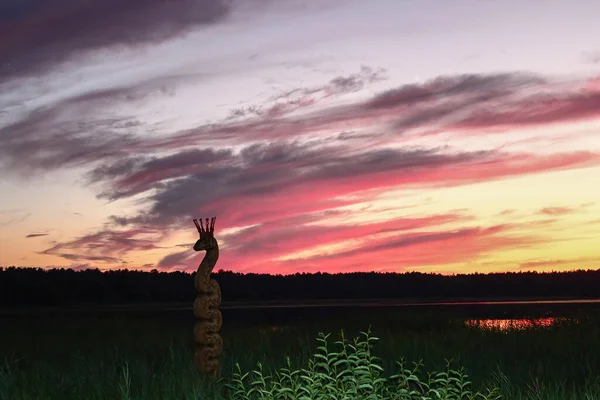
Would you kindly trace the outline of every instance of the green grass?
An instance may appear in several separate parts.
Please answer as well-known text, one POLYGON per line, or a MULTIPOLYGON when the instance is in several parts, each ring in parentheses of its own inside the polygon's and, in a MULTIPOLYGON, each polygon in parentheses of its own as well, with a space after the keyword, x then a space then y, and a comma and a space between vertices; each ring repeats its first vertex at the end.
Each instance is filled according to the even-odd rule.
MULTIPOLYGON (((275 376, 282 368, 306 373, 318 360, 324 344, 318 340, 319 332, 338 332, 343 328, 347 338, 358 337, 371 325, 373 334, 379 338, 371 350, 383 372, 380 377, 395 382, 417 363, 420 384, 428 384, 432 372, 455 374, 470 383, 470 391, 487 393, 488 388, 498 387, 504 399, 600 399, 600 318, 586 318, 577 323, 566 321, 555 326, 524 331, 484 331, 425 315, 398 315, 393 319, 370 312, 331 318, 317 318, 282 327, 259 326, 225 321, 222 333, 226 346, 223 356, 224 382, 216 382, 200 377, 193 369, 192 318, 108 317, 9 317, 0 321, 0 400, 41 399, 144 399, 213 399, 232 398, 233 393, 223 383, 231 384, 236 372, 241 376, 248 372, 251 379, 255 379, 259 361, 264 376, 275 376), (449 371, 447 360, 453 360, 449 371)), ((433 379, 445 377, 433 374, 433 379)))
POLYGON ((290 357, 286 357, 286 366, 276 371, 267 371, 259 361, 256 369, 249 373, 243 373, 238 363, 231 383, 226 385, 235 400, 324 400, 361 399, 384 400, 475 400, 496 400, 501 398, 498 388, 492 388, 483 393, 473 393, 470 388, 471 384, 463 369, 457 370, 451 368, 451 362, 447 362, 445 371, 435 372, 419 377, 421 364, 416 362, 413 368, 407 368, 403 359, 397 363, 400 372, 387 378, 381 365, 381 359, 373 354, 373 345, 379 340, 368 332, 361 332, 361 336, 352 340, 347 340, 342 330, 336 349, 330 349, 329 334, 320 333, 317 339, 319 346, 305 368, 292 369, 290 357))

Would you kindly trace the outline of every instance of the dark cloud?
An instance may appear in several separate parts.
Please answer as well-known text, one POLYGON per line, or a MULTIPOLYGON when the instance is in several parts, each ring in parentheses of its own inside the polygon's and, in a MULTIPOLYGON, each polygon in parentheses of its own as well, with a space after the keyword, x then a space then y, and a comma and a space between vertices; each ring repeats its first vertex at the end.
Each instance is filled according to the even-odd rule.
POLYGON ((197 255, 196 253, 188 251, 180 252, 170 254, 162 258, 157 264, 157 268, 168 269, 178 267, 185 267, 190 259, 197 255))
POLYGON ((381 68, 374 70, 367 66, 361 66, 361 72, 344 77, 338 77, 331 80, 325 89, 328 95, 342 93, 356 92, 364 88, 367 84, 383 80, 384 76, 385 70, 381 68))
MULTIPOLYGON (((543 78, 521 73, 491 75, 464 75, 438 78, 420 85, 405 85, 364 102, 327 108, 301 116, 272 118, 266 116, 234 122, 228 120, 183 131, 167 136, 144 138, 142 126, 133 118, 117 118, 105 113, 98 115, 98 111, 126 101, 131 87, 90 93, 66 100, 53 106, 33 111, 22 119, 0 129, 0 163, 9 171, 28 174, 64 167, 95 165, 88 177, 91 182, 116 179, 127 188, 131 185, 120 181, 121 177, 137 170, 138 177, 154 170, 153 161, 176 165, 177 159, 191 168, 190 173, 196 168, 202 168, 200 159, 210 159, 209 154, 199 154, 200 151, 212 152, 223 161, 231 157, 229 147, 259 140, 289 141, 300 135, 315 134, 324 130, 346 132, 369 126, 382 129, 378 134, 340 134, 311 144, 316 147, 346 142, 348 147, 378 139, 380 142, 412 129, 436 129, 432 132, 443 132, 456 128, 482 129, 499 125, 552 123, 600 115, 600 93, 592 90, 529 96, 534 90, 548 89, 543 78), (172 155, 172 159, 153 159, 151 154, 159 151, 178 152, 183 150, 189 153, 172 155), (186 157, 199 157, 196 167, 190 164, 186 157), (206 143, 212 143, 213 149, 206 149, 206 143)), ((341 80, 353 82, 375 78, 363 71, 360 79, 351 75, 341 80)), ((137 96, 155 90, 158 83, 145 83, 137 96)), ((142 190, 147 186, 143 185, 134 190, 125 190, 124 195, 142 190)), ((163 169, 162 174, 171 175, 178 168, 163 169)))
POLYGON ((573 93, 534 94, 528 98, 501 104, 496 107, 479 107, 472 111, 469 116, 456 123, 451 124, 448 128, 458 128, 481 129, 502 127, 506 128, 522 126, 528 126, 577 121, 584 119, 600 117, 600 90, 592 91, 573 93))
POLYGON ((56 256, 64 258, 68 260, 77 262, 84 261, 99 262, 111 264, 124 263, 121 259, 113 257, 107 256, 95 256, 83 255, 68 253, 55 253, 56 256))
POLYGON ((34 238, 38 237, 47 236, 50 234, 46 233, 36 233, 34 234, 30 234, 26 235, 26 238, 34 238))
POLYGON ((135 170, 140 168, 139 165, 147 161, 149 157, 133 156, 132 157, 119 159, 98 165, 87 173, 87 177, 90 182, 93 183, 106 180, 107 181, 111 181, 125 175, 132 174, 135 170))
MULTIPOLYGON (((231 192, 257 194, 278 190, 279 185, 296 182, 299 173, 298 168, 307 167, 326 162, 333 154, 325 150, 313 149, 295 142, 288 143, 277 142, 251 145, 244 148, 237 154, 229 150, 206 149, 202 150, 185 150, 176 154, 160 158, 155 157, 139 163, 137 167, 130 169, 128 163, 120 170, 125 176, 112 182, 113 190, 100 195, 112 200, 134 195, 152 189, 174 193, 183 198, 188 197, 190 192, 203 192, 205 201, 210 201, 215 198, 231 192), (163 180, 179 178, 166 183, 163 180), (189 182, 189 186, 184 184, 184 181, 189 182)), ((101 174, 97 171, 93 171, 93 175, 99 180, 101 174)), ((113 176, 118 168, 112 168, 113 176)), ((101 167, 104 171, 109 167, 101 167)))
POLYGON ((372 109, 396 107, 402 105, 409 105, 436 100, 443 100, 469 94, 491 98, 502 97, 529 88, 548 83, 542 77, 527 73, 506 73, 504 74, 482 75, 471 74, 451 76, 442 76, 422 84, 409 84, 381 93, 365 104, 365 108, 372 109))
MULTIPOLYGON (((149 196, 152 205, 148 211, 134 218, 113 218, 115 222, 125 224, 133 222, 148 224, 158 223, 175 224, 189 216, 191 212, 208 208, 224 213, 236 213, 235 208, 245 207, 238 205, 256 198, 265 198, 265 204, 270 203, 267 199, 294 196, 299 203, 304 195, 316 202, 323 201, 363 189, 391 185, 420 170, 430 170, 489 158, 491 154, 479 153, 445 154, 438 149, 424 150, 376 150, 353 154, 347 148, 311 148, 295 143, 277 143, 250 146, 242 150, 237 157, 222 165, 189 174, 183 165, 179 165, 181 174, 175 179, 148 187, 155 189, 149 196), (382 174, 387 176, 383 179, 375 179, 382 174)), ((138 191, 106 193, 109 199, 132 196, 138 191)), ((194 164, 196 159, 189 159, 194 164)))
MULTIPOLYGON (((156 161, 151 157, 140 157, 140 153, 151 153, 162 150, 176 150, 201 144, 203 138, 213 141, 221 142, 228 137, 233 138, 228 144, 251 139, 252 128, 246 123, 238 124, 223 123, 205 127, 210 132, 205 135, 198 132, 195 138, 200 142, 178 140, 177 133, 171 137, 149 139, 143 137, 143 128, 135 118, 114 117, 110 113, 110 109, 163 92, 161 80, 150 80, 131 87, 122 87, 85 93, 46 107, 35 109, 15 122, 0 128, 0 164, 13 173, 28 175, 59 168, 91 165, 104 161, 87 174, 91 183, 118 177, 137 169, 141 175, 145 169, 154 168, 153 162, 168 163, 175 167, 176 159, 167 159, 156 161), (247 128, 249 132, 230 135, 247 128)), ((337 78, 369 81, 378 79, 378 73, 365 67, 360 74, 337 78)), ((173 157, 182 160, 186 157, 197 157, 198 164, 208 157, 207 150, 191 150, 187 153, 178 154, 173 157)), ((216 158, 226 159, 229 149, 214 150, 216 158)), ((260 122, 255 129, 260 129, 260 122)))
POLYGON ((133 251, 145 251, 159 249, 162 247, 155 245, 163 239, 166 233, 159 230, 142 227, 125 231, 107 230, 100 231, 96 233, 83 236, 68 242, 57 243, 52 247, 41 252, 41 254, 58 256, 73 261, 92 261, 110 263, 127 263, 121 258, 133 251))
MULTIPOLYGON (((221 123, 207 125, 177 133, 154 144, 166 149, 174 149, 210 141, 218 140, 222 143, 233 143, 243 140, 279 140, 301 135, 316 134, 325 130, 334 132, 369 127, 383 128, 389 135, 396 134, 399 127, 404 131, 414 128, 430 127, 441 118, 446 118, 441 128, 448 128, 461 121, 467 119, 472 109, 502 110, 505 103, 517 106, 524 95, 538 91, 551 89, 544 78, 531 74, 520 73, 490 75, 462 75, 437 78, 419 85, 405 85, 376 96, 369 100, 348 105, 330 107, 298 116, 282 118, 273 118, 266 116, 235 122, 228 121, 221 123)), ((581 93, 573 92, 573 102, 578 101, 581 93)))
MULTIPOLYGON (((122 225, 135 224, 163 226, 175 229, 188 225, 190 217, 200 215, 222 215, 221 222, 225 227, 259 224, 276 221, 302 214, 322 212, 333 208, 356 203, 358 200, 346 197, 358 193, 378 191, 401 187, 440 187, 485 181, 498 178, 582 166, 594 161, 596 166, 600 160, 597 155, 584 153, 568 154, 544 157, 520 156, 495 152, 445 153, 439 150, 379 150, 361 153, 354 156, 337 154, 331 148, 322 152, 328 155, 318 163, 299 161, 295 163, 261 163, 261 157, 254 158, 254 163, 224 167, 171 180, 158 186, 146 197, 149 207, 137 216, 112 217, 113 222, 122 225)), ((318 154, 307 154, 306 160, 319 160, 318 154)), ((301 161, 305 157, 295 157, 301 161)))
POLYGON ((21 120, 0 128, 0 165, 14 172, 27 175, 65 167, 87 166, 98 161, 127 156, 138 139, 128 131, 137 123, 135 121, 108 117, 95 117, 93 104, 78 98, 60 104, 54 107, 35 110, 21 120), (72 115, 84 116, 81 119, 72 119, 72 115))
POLYGON ((375 176, 383 172, 394 171, 399 174, 415 172, 422 169, 436 168, 490 158, 494 154, 485 152, 466 152, 453 154, 439 149, 421 149, 376 149, 356 154, 343 155, 336 157, 332 157, 303 175, 311 180, 348 179, 355 179, 369 175, 375 176))
POLYGON ((0 42, 0 79, 38 72, 53 66, 81 52, 119 45, 132 46, 162 41, 190 31, 200 26, 213 24, 224 19, 230 11, 230 2, 226 0, 129 0, 125 2, 118 0, 57 0, 50 2, 43 0, 3 0, 1 5, 0 42))
POLYGON ((232 161, 232 151, 225 149, 194 149, 184 150, 175 154, 163 157, 140 157, 136 156, 132 158, 119 160, 111 164, 102 164, 89 172, 88 177, 91 182, 106 181, 111 181, 116 192, 105 196, 114 199, 128 196, 136 193, 140 193, 155 187, 161 181, 209 170, 216 165, 225 165, 232 161))

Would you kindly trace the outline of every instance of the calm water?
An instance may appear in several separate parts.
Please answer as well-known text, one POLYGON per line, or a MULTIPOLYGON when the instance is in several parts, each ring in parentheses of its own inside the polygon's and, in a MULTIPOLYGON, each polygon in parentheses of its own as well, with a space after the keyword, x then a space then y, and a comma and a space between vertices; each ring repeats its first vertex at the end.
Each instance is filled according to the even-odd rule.
MULTIPOLYGON (((590 300, 540 300, 484 301, 421 302, 385 301, 342 301, 287 303, 288 304, 226 303, 221 306, 225 323, 260 326, 266 329, 278 329, 283 326, 302 324, 306 322, 326 322, 331 320, 360 321, 364 323, 375 323, 379 321, 395 321, 397 325, 416 324, 426 326, 443 321, 463 321, 467 326, 483 329, 528 329, 549 326, 565 318, 573 318, 591 315, 600 316, 600 299, 590 300)), ((151 305, 99 306, 56 308, 47 307, 43 308, 0 311, 0 322, 11 324, 12 319, 48 318, 73 319, 103 318, 150 319, 160 321, 178 321, 184 324, 193 323, 192 304, 156 304, 151 305)))
MULTIPOLYGON (((422 302, 414 303, 398 301, 327 302, 319 303, 275 304, 225 304, 221 307, 225 330, 248 329, 263 333, 306 333, 306 329, 318 328, 330 332, 336 332, 343 328, 349 331, 355 328, 363 330, 370 326, 379 331, 386 329, 393 331, 414 330, 421 332, 442 330, 462 325, 474 329, 503 331, 541 329, 567 320, 576 322, 589 317, 600 318, 600 300, 537 300, 533 301, 422 302)), ((59 328, 61 332, 68 327, 83 332, 95 331, 105 326, 114 326, 116 330, 126 330, 130 327, 149 326, 168 326, 172 335, 187 332, 196 322, 190 304, 156 304, 150 305, 106 306, 66 308, 42 308, 0 311, 0 331, 10 332, 20 329, 26 330, 33 324, 51 332, 59 328)))
MULTIPOLYGON (((600 299, 568 299, 566 300, 522 300, 500 301, 448 301, 426 302, 412 302, 393 300, 381 300, 313 301, 309 302, 255 303, 235 302, 223 303, 219 308, 225 313, 234 313, 239 311, 247 313, 260 309, 262 313, 284 309, 294 313, 298 312, 330 309, 339 310, 350 310, 363 309, 380 310, 384 309, 413 310, 423 309, 438 310, 442 312, 466 310, 490 310, 494 309, 509 310, 580 310, 584 309, 600 311, 600 299)), ((87 313, 138 313, 191 312, 193 304, 183 303, 173 304, 113 305, 95 306, 44 307, 17 309, 0 309, 0 316, 5 315, 28 313, 87 313)))
MULTIPOLYGON (((231 303, 221 305, 222 309, 281 308, 310 308, 315 307, 319 308, 328 307, 414 307, 433 306, 437 307, 452 306, 502 305, 575 305, 579 304, 586 305, 600 305, 600 299, 572 299, 570 300, 525 300, 503 301, 462 301, 446 302, 442 301, 438 302, 418 302, 386 301, 341 301, 333 302, 313 303, 263 304, 231 303)), ((178 307, 169 308, 175 311, 178 307)), ((184 309, 190 306, 180 306, 184 309)))

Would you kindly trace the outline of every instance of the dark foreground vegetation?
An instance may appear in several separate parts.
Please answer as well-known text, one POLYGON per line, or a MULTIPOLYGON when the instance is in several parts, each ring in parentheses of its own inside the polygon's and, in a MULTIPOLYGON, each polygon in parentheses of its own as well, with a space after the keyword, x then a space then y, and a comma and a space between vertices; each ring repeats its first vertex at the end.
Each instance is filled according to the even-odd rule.
MULTIPOLYGON (((221 381, 207 380, 194 371, 192 333, 194 318, 189 307, 195 296, 192 274, 126 271, 87 271, 0 268, 0 306, 12 312, 0 312, 0 400, 53 399, 127 400, 216 399, 246 400, 395 399, 498 399, 600 399, 600 304, 568 303, 568 307, 555 304, 385 307, 336 307, 272 308, 223 307, 223 376, 221 381), (487 329, 466 320, 487 317, 499 318, 522 317, 564 317, 541 324, 530 322, 527 329, 487 329), (182 302, 186 307, 159 307, 159 303, 182 302), (360 335, 371 327, 371 336, 360 335), (341 340, 339 332, 343 329, 346 340, 341 340)), ((290 276, 246 275, 223 271, 216 274, 226 302, 270 301, 274 302, 339 299, 402 299, 411 300, 574 298, 600 298, 600 270, 545 274, 531 273, 478 274, 450 276, 427 274, 299 274, 290 276)))
POLYGON ((467 399, 478 391, 487 398, 563 400, 572 399, 600 399, 600 320, 597 315, 578 315, 549 326, 534 326, 528 330, 482 330, 441 314, 424 315, 421 311, 355 310, 336 317, 301 319, 293 323, 278 325, 243 323, 227 318, 222 332, 225 342, 223 358, 223 382, 214 382, 200 377, 193 369, 191 334, 193 318, 186 313, 158 317, 66 315, 14 316, 0 318, 0 399, 122 400, 219 399, 293 399, 285 388, 301 393, 295 379, 301 379, 306 390, 314 391, 311 399, 325 398, 317 393, 333 395, 327 398, 333 400, 343 398, 342 394, 362 393, 366 400, 370 384, 379 395, 373 399, 467 399), (339 329, 345 329, 346 350, 333 342, 340 340, 339 329), (359 331, 366 331, 370 325, 375 341, 360 335, 359 331), (318 332, 331 332, 326 344, 318 332), (256 371, 237 381, 252 369, 256 371))
MULTIPOLYGON (((600 298, 600 270, 582 270, 570 272, 541 273, 531 272, 483 274, 466 274, 447 276, 436 274, 411 273, 397 274, 393 273, 301 274, 281 276, 236 273, 222 270, 213 275, 221 286, 224 302, 247 301, 277 301, 331 299, 408 299, 412 300, 493 299, 561 298, 594 299, 600 298)), ((0 306, 110 304, 177 302, 193 302, 195 295, 192 273, 178 272, 165 273, 154 270, 149 272, 121 270, 108 271, 90 270, 23 268, 0 268, 0 306)))

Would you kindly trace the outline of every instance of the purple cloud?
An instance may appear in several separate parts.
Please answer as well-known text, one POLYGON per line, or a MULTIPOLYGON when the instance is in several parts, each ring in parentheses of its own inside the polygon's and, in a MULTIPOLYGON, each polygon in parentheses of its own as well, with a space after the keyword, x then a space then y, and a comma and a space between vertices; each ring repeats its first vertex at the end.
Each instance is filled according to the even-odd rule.
POLYGON ((125 2, 118 0, 56 0, 51 3, 44 0, 2 2, 0 10, 0 59, 4 60, 0 65, 0 81, 13 77, 36 73, 52 67, 82 52, 114 46, 132 46, 159 42, 183 34, 201 26, 213 24, 226 18, 230 11, 230 2, 223 0, 129 0, 125 2))

